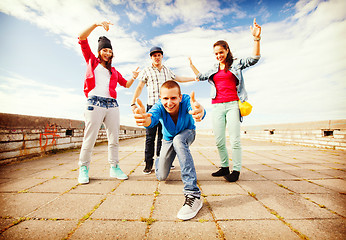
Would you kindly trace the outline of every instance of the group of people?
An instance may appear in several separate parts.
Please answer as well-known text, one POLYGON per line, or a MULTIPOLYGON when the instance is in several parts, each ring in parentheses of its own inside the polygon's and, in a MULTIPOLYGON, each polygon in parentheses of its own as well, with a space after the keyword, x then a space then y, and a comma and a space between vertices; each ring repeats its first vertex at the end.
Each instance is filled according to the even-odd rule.
POLYGON ((87 70, 84 85, 84 92, 87 98, 85 113, 85 131, 79 159, 79 173, 78 182, 82 184, 89 183, 89 167, 93 148, 97 138, 99 130, 103 122, 107 133, 108 143, 108 159, 110 166, 110 177, 120 179, 128 179, 128 176, 120 169, 118 155, 120 122, 116 88, 118 84, 128 89, 138 77, 138 84, 131 102, 131 108, 137 125, 146 127, 145 156, 145 163, 144 174, 151 174, 154 165, 156 177, 160 181, 165 180, 174 166, 173 162, 176 156, 179 162, 184 189, 185 202, 177 215, 178 219, 187 220, 195 217, 202 206, 201 192, 197 184, 197 177, 193 159, 188 147, 194 142, 196 134, 196 123, 204 119, 206 112, 202 105, 196 101, 194 91, 190 95, 182 94, 178 82, 207 81, 211 84, 212 114, 213 130, 221 163, 221 168, 211 174, 215 177, 223 177, 230 182, 234 182, 239 179, 242 163, 242 155, 240 137, 240 124, 241 118, 239 110, 238 101, 246 101, 247 99, 242 70, 257 63, 260 57, 260 42, 261 28, 254 19, 253 25, 250 29, 254 39, 253 53, 251 57, 239 59, 234 58, 226 41, 217 41, 213 47, 217 62, 210 70, 204 73, 200 73, 189 58, 191 68, 196 76, 192 77, 177 76, 167 67, 162 64, 163 56, 163 49, 156 46, 151 48, 149 54, 153 63, 139 72, 139 68, 133 71, 131 80, 127 80, 112 66, 113 50, 110 40, 104 36, 99 37, 97 58, 92 52, 87 38, 95 28, 101 26, 108 32, 111 23, 106 21, 94 24, 79 34, 79 41, 87 66, 87 70), (228 129, 231 143, 233 168, 229 171, 229 158, 226 146, 226 126, 228 129), (147 106, 145 107, 139 97, 145 85, 148 92, 147 106), (156 159, 155 156, 155 138, 156 140, 156 159))

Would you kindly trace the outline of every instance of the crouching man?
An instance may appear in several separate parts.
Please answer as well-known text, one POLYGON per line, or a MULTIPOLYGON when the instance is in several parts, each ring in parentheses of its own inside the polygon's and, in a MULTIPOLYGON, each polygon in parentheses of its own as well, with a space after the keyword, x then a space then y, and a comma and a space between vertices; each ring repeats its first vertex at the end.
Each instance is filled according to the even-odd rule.
POLYGON ((180 86, 174 80, 168 80, 160 87, 160 99, 146 114, 145 107, 138 98, 136 101, 138 105, 134 111, 135 115, 136 125, 151 128, 161 122, 162 126, 163 139, 160 157, 156 160, 155 165, 156 176, 159 181, 165 180, 168 176, 170 172, 172 163, 177 155, 181 169, 181 176, 184 186, 185 203, 176 216, 182 220, 187 220, 195 217, 202 206, 201 192, 197 185, 197 176, 192 156, 190 152, 189 146, 194 142, 196 133, 195 130, 195 121, 198 122, 202 120, 206 113, 204 109, 195 99, 193 91, 190 96, 186 94, 181 94, 180 86))

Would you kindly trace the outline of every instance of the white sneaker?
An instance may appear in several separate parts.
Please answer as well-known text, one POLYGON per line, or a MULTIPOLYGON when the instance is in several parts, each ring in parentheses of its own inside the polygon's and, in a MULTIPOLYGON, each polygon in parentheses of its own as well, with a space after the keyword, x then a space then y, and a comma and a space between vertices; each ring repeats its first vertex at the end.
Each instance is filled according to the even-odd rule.
POLYGON ((203 204, 201 199, 193 196, 191 195, 186 195, 185 198, 185 202, 183 206, 179 211, 176 217, 182 220, 187 220, 192 218, 196 216, 199 211, 202 207, 203 204))

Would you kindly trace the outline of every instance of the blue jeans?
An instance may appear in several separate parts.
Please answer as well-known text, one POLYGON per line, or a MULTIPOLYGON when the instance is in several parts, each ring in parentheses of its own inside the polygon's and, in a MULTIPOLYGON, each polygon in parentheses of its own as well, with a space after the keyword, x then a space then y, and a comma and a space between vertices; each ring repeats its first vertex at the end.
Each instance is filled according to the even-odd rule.
POLYGON ((156 175, 157 179, 161 181, 167 178, 170 172, 172 163, 177 155, 181 169, 181 177, 184 184, 184 189, 183 191, 185 195, 190 194, 197 197, 200 197, 201 193, 197 185, 197 177, 195 168, 192 156, 188 147, 194 142, 196 133, 194 129, 186 129, 178 134, 170 141, 163 140, 160 156, 155 163, 156 171, 156 175))
POLYGON ((221 162, 221 167, 229 167, 229 160, 228 151, 226 145, 226 125, 229 132, 231 146, 232 150, 232 154, 233 170, 240 171, 242 166, 242 153, 240 135, 240 118, 238 101, 229 102, 213 104, 213 118, 212 116, 213 128, 214 134, 221 162))

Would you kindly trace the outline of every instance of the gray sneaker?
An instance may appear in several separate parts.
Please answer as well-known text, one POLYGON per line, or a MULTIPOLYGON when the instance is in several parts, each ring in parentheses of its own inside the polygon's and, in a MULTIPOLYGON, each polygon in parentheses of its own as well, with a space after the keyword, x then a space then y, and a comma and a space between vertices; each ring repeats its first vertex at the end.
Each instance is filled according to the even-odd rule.
POLYGON ((185 198, 185 202, 183 206, 179 211, 176 217, 182 220, 187 220, 192 218, 196 216, 199 211, 202 207, 203 204, 201 199, 197 197, 190 195, 186 195, 185 198))

